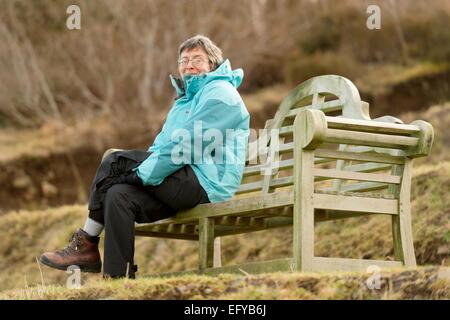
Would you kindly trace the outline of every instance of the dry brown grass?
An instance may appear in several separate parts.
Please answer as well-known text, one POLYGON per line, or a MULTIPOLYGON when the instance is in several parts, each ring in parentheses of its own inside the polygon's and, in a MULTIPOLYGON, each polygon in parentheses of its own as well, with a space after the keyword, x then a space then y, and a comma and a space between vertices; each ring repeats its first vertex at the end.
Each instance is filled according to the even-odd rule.
POLYGON ((349 299, 353 300, 370 299, 450 299, 450 268, 421 268, 408 270, 386 270, 381 273, 379 289, 369 289, 366 282, 371 274, 353 273, 328 273, 324 274, 306 273, 274 273, 255 276, 221 275, 217 277, 195 276, 189 275, 165 279, 157 278, 140 278, 136 280, 113 280, 106 281, 92 279, 79 289, 69 289, 62 286, 44 286, 29 288, 25 290, 13 290, 0 294, 0 299, 48 299, 52 300, 103 299, 137 300, 156 299, 186 299, 199 300, 210 299, 232 300, 237 299, 241 300, 320 299, 349 299))
MULTIPOLYGON (((1 267, 0 281, 2 289, 23 288, 40 284, 41 276, 35 258, 45 250, 53 250, 65 245, 72 232, 83 224, 87 210, 85 206, 65 206, 60 208, 37 211, 28 211, 12 212, 0 217, 0 236, 2 240, 0 245, 1 267)), ((448 211, 450 207, 449 199, 450 161, 432 167, 418 168, 414 172, 412 201, 414 242, 417 260, 420 265, 449 265, 450 245, 450 215, 448 211)), ((352 219, 319 224, 316 228, 316 254, 320 256, 334 256, 358 258, 387 259, 393 256, 392 238, 390 232, 390 223, 387 219, 373 218, 356 219, 352 219)), ((139 266, 139 275, 194 269, 198 265, 197 244, 191 241, 144 238, 138 238, 136 242, 136 262, 139 266)), ((292 254, 292 246, 291 227, 275 230, 222 238, 223 258, 224 265, 286 257, 292 254)), ((64 285, 67 278, 67 274, 44 266, 42 270, 46 285, 64 285)), ((83 274, 83 281, 99 276, 83 274)))

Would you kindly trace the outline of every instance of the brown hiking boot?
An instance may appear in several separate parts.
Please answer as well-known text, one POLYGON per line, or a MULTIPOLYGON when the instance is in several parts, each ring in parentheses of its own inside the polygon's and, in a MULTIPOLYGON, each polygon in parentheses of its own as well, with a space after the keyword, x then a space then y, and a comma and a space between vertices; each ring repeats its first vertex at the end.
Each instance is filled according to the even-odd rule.
POLYGON ((82 229, 78 229, 73 235, 68 246, 61 250, 53 252, 45 252, 39 257, 39 261, 44 264, 51 267, 62 270, 66 270, 69 266, 74 265, 78 266, 82 272, 88 272, 99 273, 101 270, 101 261, 100 254, 98 249, 99 237, 93 237, 88 234, 82 229))

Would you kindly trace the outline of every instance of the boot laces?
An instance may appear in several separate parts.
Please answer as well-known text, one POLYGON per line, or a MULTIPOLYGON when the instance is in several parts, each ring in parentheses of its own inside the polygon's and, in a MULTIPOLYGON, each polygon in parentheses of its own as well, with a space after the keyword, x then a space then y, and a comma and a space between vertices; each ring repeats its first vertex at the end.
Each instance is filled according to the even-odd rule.
POLYGON ((75 232, 69 240, 69 245, 58 252, 63 255, 64 255, 72 253, 75 251, 78 251, 79 247, 83 244, 82 240, 77 232, 75 232))

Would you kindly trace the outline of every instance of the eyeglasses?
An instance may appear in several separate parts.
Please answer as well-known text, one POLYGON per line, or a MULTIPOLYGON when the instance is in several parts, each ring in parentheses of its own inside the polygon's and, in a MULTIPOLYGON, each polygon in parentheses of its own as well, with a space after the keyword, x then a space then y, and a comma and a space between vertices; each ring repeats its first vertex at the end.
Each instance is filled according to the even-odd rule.
POLYGON ((190 59, 186 58, 179 60, 178 61, 179 66, 186 67, 189 63, 189 61, 192 61, 192 65, 195 67, 199 67, 200 66, 204 63, 206 62, 204 57, 202 56, 195 56, 190 59))

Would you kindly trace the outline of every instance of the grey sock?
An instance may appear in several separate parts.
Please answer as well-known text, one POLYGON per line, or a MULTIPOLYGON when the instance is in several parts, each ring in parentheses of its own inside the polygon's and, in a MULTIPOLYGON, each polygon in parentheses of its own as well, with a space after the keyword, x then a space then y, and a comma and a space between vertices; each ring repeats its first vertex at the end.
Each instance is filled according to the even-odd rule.
POLYGON ((88 217, 83 228, 83 230, 91 236, 96 237, 94 236, 99 236, 103 230, 104 226, 96 221, 88 217))

